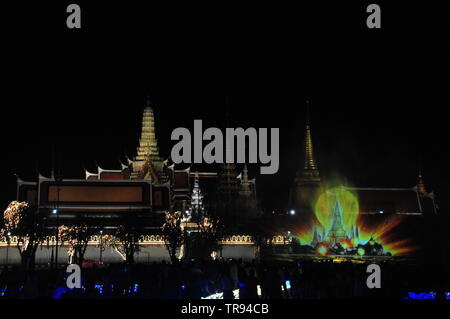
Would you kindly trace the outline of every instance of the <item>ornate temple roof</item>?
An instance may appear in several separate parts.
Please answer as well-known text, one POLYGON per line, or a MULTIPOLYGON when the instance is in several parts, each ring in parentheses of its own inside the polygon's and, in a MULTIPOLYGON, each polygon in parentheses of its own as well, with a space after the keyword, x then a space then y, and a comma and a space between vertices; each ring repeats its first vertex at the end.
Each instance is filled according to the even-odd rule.
POLYGON ((159 150, 155 133, 155 125, 154 114, 152 106, 148 103, 143 112, 142 125, 141 135, 137 149, 136 161, 144 161, 149 157, 153 159, 160 160, 159 154, 159 150))
POLYGON ((150 179, 156 184, 160 183, 163 184, 168 181, 168 177, 165 172, 165 166, 167 162, 162 160, 159 154, 159 150, 155 133, 155 122, 153 108, 149 100, 147 100, 147 105, 144 109, 142 121, 142 126, 141 135, 137 149, 137 155, 131 165, 133 170, 131 174, 132 179, 150 179))
POLYGON ((89 172, 86 168, 85 171, 85 179, 88 180, 97 180, 98 178, 98 173, 93 173, 89 172))

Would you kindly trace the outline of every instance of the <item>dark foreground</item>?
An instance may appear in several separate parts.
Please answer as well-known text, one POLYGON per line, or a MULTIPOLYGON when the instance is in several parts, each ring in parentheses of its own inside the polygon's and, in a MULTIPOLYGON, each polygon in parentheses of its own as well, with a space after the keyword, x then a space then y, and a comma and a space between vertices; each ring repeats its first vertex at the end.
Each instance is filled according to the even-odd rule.
POLYGON ((432 280, 432 270, 422 265, 395 263, 387 261, 379 263, 381 270, 381 289, 368 289, 366 281, 370 274, 366 272, 369 263, 358 263, 346 262, 334 263, 330 260, 314 261, 258 262, 245 262, 233 260, 221 261, 198 261, 173 265, 165 263, 126 265, 116 264, 96 266, 82 269, 82 289, 68 289, 66 285, 67 275, 65 269, 40 269, 24 275, 15 267, 1 270, 0 279, 0 299, 29 299, 38 298, 71 299, 75 298, 102 299, 118 298, 133 299, 147 298, 152 299, 199 299, 207 297, 229 299, 237 298, 242 299, 319 299, 352 298, 391 298, 395 299, 416 298, 433 298, 442 299, 449 298, 449 286, 445 279, 438 281, 432 280))

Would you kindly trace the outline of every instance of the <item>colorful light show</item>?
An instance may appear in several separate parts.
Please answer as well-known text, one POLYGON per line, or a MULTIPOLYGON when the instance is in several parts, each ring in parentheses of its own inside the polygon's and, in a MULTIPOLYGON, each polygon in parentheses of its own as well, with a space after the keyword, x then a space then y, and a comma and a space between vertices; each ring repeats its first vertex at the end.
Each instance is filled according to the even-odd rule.
POLYGON ((381 210, 375 213, 367 214, 361 214, 357 194, 345 187, 339 186, 327 188, 322 191, 313 205, 314 209, 309 226, 295 232, 295 236, 301 244, 302 251, 308 254, 323 256, 377 256, 382 257, 414 255, 421 247, 417 243, 417 236, 412 233, 414 229, 409 222, 407 216, 398 214, 386 214, 381 210))

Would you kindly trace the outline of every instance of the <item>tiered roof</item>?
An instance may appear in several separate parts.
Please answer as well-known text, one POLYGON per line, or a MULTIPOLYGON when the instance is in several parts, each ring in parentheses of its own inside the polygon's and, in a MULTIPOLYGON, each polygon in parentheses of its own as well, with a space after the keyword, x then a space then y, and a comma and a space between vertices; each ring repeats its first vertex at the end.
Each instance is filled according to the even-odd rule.
POLYGON ((155 133, 155 124, 153 108, 148 104, 143 113, 142 126, 141 136, 139 141, 139 145, 137 148, 137 152, 136 161, 144 161, 150 158, 153 160, 161 160, 159 154, 159 150, 155 133))

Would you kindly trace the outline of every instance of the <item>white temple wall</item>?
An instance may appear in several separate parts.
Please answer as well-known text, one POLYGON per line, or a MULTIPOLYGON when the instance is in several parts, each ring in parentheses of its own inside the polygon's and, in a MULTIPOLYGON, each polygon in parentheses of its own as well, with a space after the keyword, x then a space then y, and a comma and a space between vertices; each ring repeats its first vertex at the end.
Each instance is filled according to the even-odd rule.
MULTIPOLYGON (((160 245, 154 246, 140 247, 140 251, 135 254, 135 261, 138 263, 147 263, 164 261, 171 261, 165 246, 160 245)), ((230 258, 248 260, 254 259, 255 255, 255 247, 252 245, 224 245, 222 249, 222 258, 230 258)), ((18 249, 14 246, 8 247, 0 247, 0 265, 15 265, 20 264, 20 255, 18 249)), ((50 263, 52 251, 52 247, 38 247, 36 254, 36 265, 46 265, 50 263)), ((122 262, 122 257, 110 247, 105 247, 105 249, 102 253, 102 261, 106 263, 118 263, 122 262)), ((89 259, 97 261, 100 260, 100 248, 95 246, 88 246, 85 255, 85 259, 89 259)), ((58 247, 58 263, 63 264, 68 262, 67 247, 58 247)))
MULTIPOLYGON (((167 250, 164 246, 149 246, 147 247, 140 247, 140 251, 136 253, 134 257, 136 262, 141 263, 147 263, 164 260, 169 262, 170 260, 167 250)), ((13 246, 8 247, 0 247, 0 265, 10 264, 11 265, 20 264, 20 255, 18 249, 13 246)), ((52 251, 52 247, 47 248, 48 247, 39 247, 36 252, 36 265, 45 265, 50 263, 52 251)), ((110 247, 105 247, 105 249, 102 253, 102 261, 106 263, 118 263, 122 262, 121 256, 110 247)), ((85 255, 85 259, 91 259, 96 261, 100 260, 100 248, 95 246, 88 246, 85 255)), ((68 262, 67 247, 58 247, 58 261, 61 265, 68 262)))
POLYGON ((241 258, 244 260, 251 260, 255 258, 255 246, 253 245, 224 245, 222 248, 222 257, 225 258, 230 258, 237 259, 241 258))

